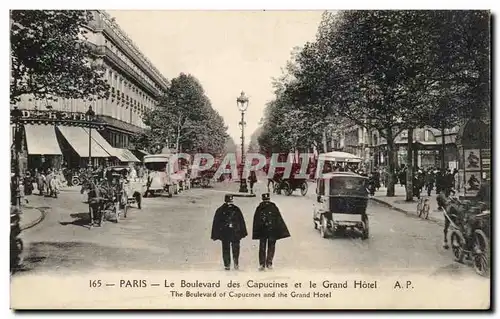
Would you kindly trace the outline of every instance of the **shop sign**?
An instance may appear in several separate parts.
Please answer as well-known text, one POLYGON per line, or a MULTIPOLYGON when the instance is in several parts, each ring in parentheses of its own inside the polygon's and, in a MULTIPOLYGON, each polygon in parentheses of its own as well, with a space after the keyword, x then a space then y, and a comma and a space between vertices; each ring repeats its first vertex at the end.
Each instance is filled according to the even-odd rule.
POLYGON ((22 119, 27 120, 50 120, 55 121, 59 120, 74 121, 88 121, 92 119, 84 113, 78 112, 51 111, 27 110, 21 110, 22 114, 22 119))

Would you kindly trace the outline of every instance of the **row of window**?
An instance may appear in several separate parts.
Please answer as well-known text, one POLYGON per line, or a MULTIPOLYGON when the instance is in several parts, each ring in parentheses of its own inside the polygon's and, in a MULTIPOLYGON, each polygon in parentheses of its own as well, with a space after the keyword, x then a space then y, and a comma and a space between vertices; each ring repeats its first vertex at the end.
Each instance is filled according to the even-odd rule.
POLYGON ((153 108, 156 102, 154 99, 139 88, 126 79, 117 72, 110 69, 106 69, 105 76, 111 86, 110 99, 116 100, 118 104, 122 103, 130 106, 138 113, 142 113, 148 109, 153 108))
POLYGON ((144 81, 154 87, 155 89, 160 90, 160 87, 148 76, 134 63, 116 46, 112 43, 106 39, 105 40, 105 45, 134 71, 139 74, 144 81))

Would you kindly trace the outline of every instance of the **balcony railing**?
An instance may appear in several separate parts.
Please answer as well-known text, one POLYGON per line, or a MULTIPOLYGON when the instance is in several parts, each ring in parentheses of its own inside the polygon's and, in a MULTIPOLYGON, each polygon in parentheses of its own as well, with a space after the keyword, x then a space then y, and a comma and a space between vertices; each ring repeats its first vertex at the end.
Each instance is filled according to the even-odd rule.
POLYGON ((116 54, 107 47, 105 46, 98 46, 94 44, 90 43, 89 44, 94 50, 98 55, 104 56, 105 59, 110 62, 118 68, 122 70, 134 83, 151 94, 155 99, 159 95, 159 91, 155 87, 148 83, 144 81, 140 75, 129 66, 116 54))

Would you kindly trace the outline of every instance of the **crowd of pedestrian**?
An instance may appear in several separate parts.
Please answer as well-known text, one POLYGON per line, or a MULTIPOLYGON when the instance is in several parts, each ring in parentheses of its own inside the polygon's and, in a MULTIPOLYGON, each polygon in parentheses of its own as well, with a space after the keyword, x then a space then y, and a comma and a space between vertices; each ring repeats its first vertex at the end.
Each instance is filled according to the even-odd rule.
MULTIPOLYGON (((460 189, 460 181, 457 168, 452 171, 451 169, 443 169, 432 167, 425 169, 420 168, 417 166, 413 171, 413 178, 412 182, 413 190, 413 195, 420 199, 422 191, 425 190, 428 196, 431 196, 432 191, 435 190, 436 195, 444 192, 445 196, 449 196, 450 191, 460 189)), ((406 187, 407 179, 407 168, 403 163, 400 168, 396 173, 396 176, 400 185, 406 187)))

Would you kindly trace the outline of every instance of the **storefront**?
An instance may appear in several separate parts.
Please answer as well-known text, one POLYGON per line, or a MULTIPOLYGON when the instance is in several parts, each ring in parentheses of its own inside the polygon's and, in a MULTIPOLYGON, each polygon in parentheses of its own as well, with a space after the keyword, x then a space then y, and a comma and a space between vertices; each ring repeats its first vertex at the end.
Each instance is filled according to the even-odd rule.
POLYGON ((97 117, 90 118, 85 113, 73 112, 51 111, 21 110, 21 117, 17 119, 20 129, 18 140, 21 165, 22 170, 40 169, 44 171, 49 168, 60 169, 64 167, 74 169, 88 166, 90 157, 92 160, 92 166, 117 164, 121 162, 139 162, 137 158, 127 150, 115 148, 100 134, 106 130, 106 124, 97 117))

